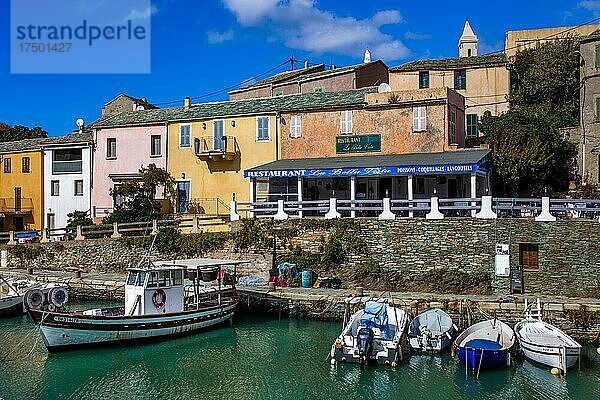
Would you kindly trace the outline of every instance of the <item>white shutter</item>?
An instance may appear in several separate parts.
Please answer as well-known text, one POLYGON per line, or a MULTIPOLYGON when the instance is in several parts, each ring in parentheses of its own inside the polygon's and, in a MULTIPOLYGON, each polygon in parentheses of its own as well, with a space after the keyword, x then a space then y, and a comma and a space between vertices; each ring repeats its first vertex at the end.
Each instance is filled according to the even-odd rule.
POLYGON ((290 132, 290 136, 293 138, 297 138, 301 137, 302 133, 301 132, 301 121, 300 116, 296 115, 291 116, 290 132))
POLYGON ((417 107, 413 107, 413 131, 415 132, 422 131, 426 130, 427 123, 426 114, 426 107, 424 106, 419 106, 417 107))
POLYGON ((351 134, 352 132, 352 111, 348 110, 341 112, 341 133, 344 134, 351 134))
POLYGON ((418 131, 419 121, 419 107, 413 107, 413 131, 418 131))

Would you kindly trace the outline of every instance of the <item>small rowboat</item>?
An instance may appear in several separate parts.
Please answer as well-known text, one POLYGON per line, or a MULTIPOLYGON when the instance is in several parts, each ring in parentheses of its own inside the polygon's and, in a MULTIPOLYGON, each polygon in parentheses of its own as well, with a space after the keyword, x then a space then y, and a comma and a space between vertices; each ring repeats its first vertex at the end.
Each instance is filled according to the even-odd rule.
POLYGON ((451 344, 453 336, 456 333, 457 329, 449 315, 441 309, 435 308, 426 311, 420 314, 412 320, 409 326, 408 332, 409 344, 413 350, 423 352, 438 353, 443 351, 451 344))
POLYGON ((478 370, 502 366, 507 364, 509 355, 515 343, 516 338, 513 330, 506 324, 496 319, 490 319, 470 326, 457 337, 455 344, 459 359, 466 364, 466 366, 472 370, 478 370))
POLYGON ((565 375, 567 370, 576 364, 580 357, 581 345, 561 330, 541 320, 541 311, 540 300, 537 298, 537 309, 530 310, 525 299, 525 319, 515 325, 515 332, 519 341, 519 346, 526 358, 533 361, 553 368, 557 368, 565 375))

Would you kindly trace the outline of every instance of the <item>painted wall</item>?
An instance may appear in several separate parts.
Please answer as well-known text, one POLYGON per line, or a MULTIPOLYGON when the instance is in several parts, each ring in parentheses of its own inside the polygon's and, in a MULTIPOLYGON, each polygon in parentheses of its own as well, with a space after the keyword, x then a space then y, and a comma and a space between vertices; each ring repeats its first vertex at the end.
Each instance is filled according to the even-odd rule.
POLYGON ((15 223, 14 219, 22 217, 25 230, 37 230, 43 228, 43 183, 42 179, 43 173, 43 162, 40 150, 15 153, 6 153, 1 155, 2 159, 11 158, 11 173, 4 173, 3 164, 0 164, 0 199, 3 201, 0 212, 5 216, 1 218, 3 226, 0 227, 3 231, 15 230, 15 223), (21 212, 15 213, 14 210, 15 187, 21 187, 21 212), (25 156, 30 158, 30 172, 22 172, 22 160, 25 156), (6 204, 7 209, 2 206, 6 204))
POLYGON ((91 207, 91 148, 88 146, 80 146, 68 146, 53 148, 47 148, 44 152, 44 227, 49 229, 48 222, 48 214, 54 214, 55 222, 54 228, 62 228, 67 226, 67 214, 76 211, 89 211, 91 207), (80 173, 53 173, 53 168, 52 163, 54 150, 70 148, 77 148, 82 150, 82 168, 80 173), (75 196, 75 180, 83 180, 83 195, 75 196), (52 186, 51 182, 55 180, 59 182, 59 194, 56 196, 52 196, 52 186))
POLYGON ((243 177, 243 170, 276 160, 276 146, 281 130, 277 125, 275 115, 269 115, 270 129, 270 141, 257 141, 256 116, 224 118, 224 136, 235 137, 239 151, 232 160, 201 160, 194 152, 194 139, 212 138, 213 132, 212 120, 195 121, 191 123, 191 146, 187 148, 179 148, 179 128, 182 122, 169 124, 169 146, 168 171, 179 181, 186 180, 190 182, 191 199, 219 199, 229 207, 232 193, 236 193, 237 198, 246 201, 249 197, 249 181, 243 177), (186 178, 181 178, 184 173, 186 178), (235 120, 235 126, 231 125, 235 120))
POLYGON ((400 103, 390 105, 388 97, 392 94, 366 94, 366 100, 369 105, 365 108, 352 109, 353 135, 373 134, 377 133, 381 134, 381 151, 349 154, 336 154, 336 137, 341 136, 341 110, 328 110, 324 111, 282 114, 281 147, 281 158, 308 158, 361 155, 423 153, 447 151, 451 149, 448 137, 448 121, 449 107, 454 106, 457 111, 457 141, 460 147, 464 147, 464 126, 460 124, 463 104, 460 95, 448 97, 449 89, 441 88, 427 91, 407 91, 394 93, 400 103), (427 126, 425 131, 413 133, 413 108, 417 105, 427 106, 427 126), (303 135, 299 138, 290 138, 290 123, 292 115, 300 115, 303 135))
POLYGON ((137 173, 141 167, 154 163, 157 167, 166 168, 167 144, 166 126, 162 124, 151 126, 119 127, 94 129, 95 148, 93 154, 93 175, 91 195, 92 217, 98 223, 106 214, 104 210, 112 211, 113 205, 113 200, 108 191, 114 186, 114 182, 109 178, 109 174, 130 174, 137 173), (161 156, 151 156, 151 135, 161 135, 161 156), (107 158, 107 138, 116 138, 116 158, 107 158))
MULTIPOLYGON (((505 66, 466 68, 466 89, 456 91, 465 97, 467 109, 465 114, 476 114, 481 118, 485 111, 490 111, 493 115, 497 115, 508 110, 508 103, 506 99, 509 92, 509 73, 505 66)), ((419 88, 419 71, 390 71, 390 85, 393 91, 408 90, 428 90, 419 88)), ((430 89, 444 87, 454 88, 454 70, 429 70, 430 89)))
POLYGON ((505 52, 508 58, 514 55, 519 51, 539 45, 551 40, 558 40, 569 35, 588 36, 598 29, 598 24, 589 24, 591 25, 561 27, 557 27, 525 30, 509 31, 506 33, 505 44, 505 52))

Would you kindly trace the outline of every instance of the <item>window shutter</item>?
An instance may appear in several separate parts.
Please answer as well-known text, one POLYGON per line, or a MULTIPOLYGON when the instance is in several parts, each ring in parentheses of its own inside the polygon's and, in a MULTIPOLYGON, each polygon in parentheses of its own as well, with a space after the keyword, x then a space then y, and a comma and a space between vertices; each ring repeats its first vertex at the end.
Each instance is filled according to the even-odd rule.
POLYGON ((598 97, 595 99, 596 103, 596 115, 595 117, 596 121, 600 121, 600 97, 598 97))
POLYGON ((418 115, 419 111, 418 107, 413 107, 413 131, 417 131, 418 129, 418 120, 419 122, 418 115))
POLYGON ((596 68, 600 68, 600 45, 596 45, 595 48, 595 66, 596 68))

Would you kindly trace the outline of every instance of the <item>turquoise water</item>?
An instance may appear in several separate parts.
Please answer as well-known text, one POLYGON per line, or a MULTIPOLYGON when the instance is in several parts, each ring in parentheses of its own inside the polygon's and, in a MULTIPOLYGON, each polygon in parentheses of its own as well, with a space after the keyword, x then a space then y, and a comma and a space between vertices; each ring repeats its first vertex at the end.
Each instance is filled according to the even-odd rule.
POLYGON ((3 342, 0 348, 0 397, 4 399, 180 399, 196 398, 207 399, 412 399, 600 399, 600 358, 592 347, 587 348, 580 370, 574 369, 564 378, 552 376, 549 371, 519 359, 514 367, 481 373, 478 380, 471 373, 465 375, 464 366, 447 354, 440 357, 414 356, 396 368, 380 367, 367 367, 362 371, 355 365, 330 366, 327 357, 330 347, 340 328, 338 323, 252 317, 237 317, 233 325, 181 338, 127 347, 80 350, 66 353, 48 354, 39 340, 31 351, 37 336, 24 337, 33 330, 33 324, 26 316, 0 320, 0 334, 3 342))

